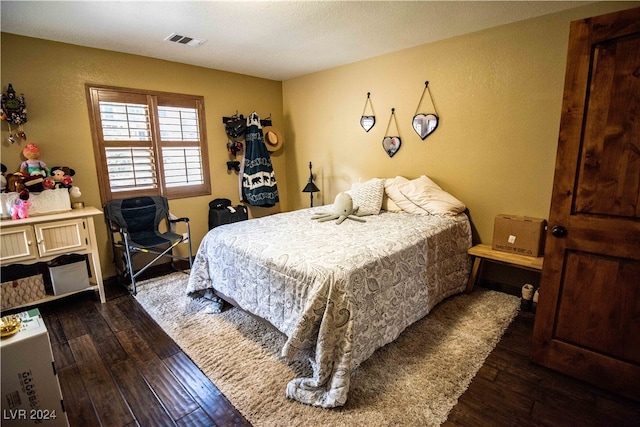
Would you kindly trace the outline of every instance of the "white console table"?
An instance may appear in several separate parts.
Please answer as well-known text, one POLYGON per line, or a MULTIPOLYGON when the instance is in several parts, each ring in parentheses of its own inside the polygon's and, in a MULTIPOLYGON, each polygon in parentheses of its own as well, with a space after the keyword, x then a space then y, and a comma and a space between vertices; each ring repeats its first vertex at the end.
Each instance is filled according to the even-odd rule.
POLYGON ((13 220, 0 220, 0 265, 5 266, 13 264, 30 264, 49 261, 60 255, 73 253, 78 254, 85 254, 89 255, 92 274, 89 287, 61 295, 48 295, 42 299, 21 306, 28 306, 60 298, 90 289, 98 291, 101 303, 106 302, 94 222, 94 216, 101 215, 102 211, 94 207, 86 207, 81 209, 74 209, 66 212, 35 216, 23 219, 13 220))

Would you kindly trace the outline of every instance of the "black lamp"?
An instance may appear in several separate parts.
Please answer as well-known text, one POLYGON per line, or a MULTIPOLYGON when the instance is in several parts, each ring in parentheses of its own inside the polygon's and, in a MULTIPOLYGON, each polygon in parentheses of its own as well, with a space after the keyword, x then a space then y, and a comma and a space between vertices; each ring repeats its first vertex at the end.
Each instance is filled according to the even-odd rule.
POLYGON ((312 164, 313 163, 309 162, 309 166, 310 174, 308 182, 302 191, 303 192, 310 193, 310 207, 313 207, 313 194, 314 192, 318 192, 320 191, 318 187, 314 184, 313 179, 312 168, 312 164))

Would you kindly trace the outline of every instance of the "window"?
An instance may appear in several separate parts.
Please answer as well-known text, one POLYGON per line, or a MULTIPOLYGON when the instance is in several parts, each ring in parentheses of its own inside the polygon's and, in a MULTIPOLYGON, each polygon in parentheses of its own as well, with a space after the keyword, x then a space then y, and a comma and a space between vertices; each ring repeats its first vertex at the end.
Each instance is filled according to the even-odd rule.
POLYGON ((208 163, 207 144, 204 117, 204 97, 196 96, 87 85, 87 92, 102 203, 115 199, 144 195, 161 195, 171 199, 211 194, 208 163))

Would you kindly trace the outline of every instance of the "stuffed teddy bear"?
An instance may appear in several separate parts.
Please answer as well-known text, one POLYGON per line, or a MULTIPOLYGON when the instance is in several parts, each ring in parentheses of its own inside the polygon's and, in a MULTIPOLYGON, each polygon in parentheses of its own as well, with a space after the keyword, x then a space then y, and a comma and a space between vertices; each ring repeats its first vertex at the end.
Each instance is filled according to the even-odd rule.
POLYGON ((16 173, 11 173, 7 175, 7 188, 8 192, 19 192, 26 189, 25 183, 27 179, 25 175, 20 172, 14 172, 16 173))
POLYGON ((27 190, 23 190, 19 192, 19 196, 11 210, 11 216, 12 220, 19 219, 17 218, 23 219, 29 217, 28 209, 32 204, 29 200, 30 194, 27 190))
POLYGON ((72 176, 75 176, 75 170, 66 166, 56 166, 51 168, 49 177, 45 178, 43 185, 45 189, 50 189, 67 188, 71 196, 75 198, 80 197, 81 193, 79 188, 72 185, 73 181, 72 176))
POLYGON ((322 222, 337 219, 336 224, 341 224, 346 218, 361 222, 366 222, 365 220, 354 215, 357 209, 353 210, 353 204, 352 197, 347 193, 339 193, 335 198, 331 213, 317 213, 311 218, 320 222, 322 222))

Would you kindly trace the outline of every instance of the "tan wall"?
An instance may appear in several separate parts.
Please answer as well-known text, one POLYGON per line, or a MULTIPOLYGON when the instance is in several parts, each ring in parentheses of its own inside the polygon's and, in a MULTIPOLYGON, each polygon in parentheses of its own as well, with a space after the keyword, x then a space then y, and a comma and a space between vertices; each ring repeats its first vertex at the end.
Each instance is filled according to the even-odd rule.
MULTIPOLYGON (((411 178, 426 174, 465 203, 482 242, 491 243, 495 215, 501 213, 519 214, 547 218, 550 204, 562 99, 567 48, 570 21, 639 5, 632 2, 622 3, 602 3, 429 44, 286 81, 283 83, 284 111, 287 138, 288 195, 291 209, 308 206, 308 196, 300 192, 308 178, 308 162, 312 160, 320 191, 317 195, 319 204, 332 202, 336 194, 360 179, 401 175, 411 178), (427 79, 441 119, 438 129, 423 142, 410 125, 427 79), (391 107, 395 109, 403 147, 390 159, 380 146, 390 120, 391 107), (359 121, 364 109, 367 92, 371 93, 377 124, 367 133, 361 127, 359 121)), ((427 94, 419 110, 420 114, 434 112, 427 94)), ((390 134, 397 135, 396 126, 392 124, 390 134)))
MULTIPOLYGON (((88 48, 2 33, 1 87, 4 92, 10 82, 18 93, 25 93, 29 118, 24 128, 29 141, 38 144, 42 153, 41 159, 50 166, 65 165, 76 169, 74 184, 80 187, 83 194, 80 199, 87 205, 102 206, 100 201, 84 84, 88 83, 201 95, 205 97, 206 121, 213 196, 174 200, 170 202, 171 211, 178 216, 187 216, 191 218, 194 252, 207 230, 208 201, 216 197, 230 198, 234 204, 239 202, 237 174, 227 172, 226 162, 229 158, 226 148, 227 141, 221 117, 231 115, 238 111, 246 115, 255 110, 264 118, 271 113, 274 125, 282 127, 282 86, 280 82, 120 53, 88 48)), ((10 171, 19 169, 24 142, 12 144, 7 142, 8 132, 6 123, 2 123, 0 148, 2 161, 10 171)), ((114 275, 106 229, 102 218, 97 218, 96 223, 102 264, 105 277, 114 275)), ((281 205, 286 206, 286 178, 284 149, 271 156, 279 184, 281 205)), ((281 206, 273 208, 251 208, 251 215, 255 217, 279 211, 281 206)))
MULTIPOLYGON (((308 161, 313 161, 321 192, 315 196, 319 203, 331 203, 338 192, 349 188, 352 182, 376 176, 383 177, 428 175, 467 204, 482 242, 491 242, 494 215, 501 212, 543 217, 548 215, 561 105, 569 21, 638 5, 634 2, 606 2, 422 46, 283 82, 269 80, 142 57, 1 33, 1 90, 11 82, 18 93, 25 93, 30 118, 25 128, 28 138, 40 146, 43 160, 50 165, 69 165, 76 170, 75 182, 83 191, 82 201, 89 205, 100 206, 84 83, 203 95, 205 99, 213 196, 171 201, 171 209, 177 216, 190 216, 193 225, 194 251, 207 230, 208 201, 214 197, 226 197, 238 203, 236 175, 226 172, 226 139, 220 118, 238 111, 248 114, 255 109, 262 117, 272 114, 274 124, 285 130, 285 148, 272 155, 282 203, 274 209, 251 208, 252 217, 309 206, 309 196, 300 192, 308 178, 308 161), (435 133, 422 142, 410 126, 425 83, 428 79, 442 122, 435 133), (396 110, 399 132, 393 125, 390 132, 402 136, 403 148, 391 159, 380 148, 393 106, 396 110), (367 92, 371 92, 377 123, 368 134, 359 125, 367 92)), ((24 143, 8 144, 6 124, 2 124, 0 147, 1 160, 11 171, 19 166, 24 143)), ((97 219, 101 259, 106 278, 113 274, 106 229, 97 219)), ((419 112, 432 112, 430 101, 425 97, 419 112)))

